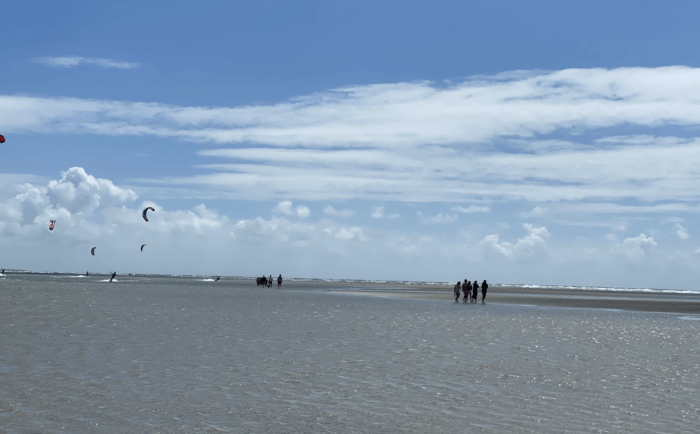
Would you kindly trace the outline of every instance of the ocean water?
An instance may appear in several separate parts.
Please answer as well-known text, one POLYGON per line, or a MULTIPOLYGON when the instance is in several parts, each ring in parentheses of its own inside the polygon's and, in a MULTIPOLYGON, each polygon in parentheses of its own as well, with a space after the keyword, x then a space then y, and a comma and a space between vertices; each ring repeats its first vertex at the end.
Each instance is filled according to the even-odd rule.
POLYGON ((118 282, 106 283, 104 276, 9 275, 0 279, 0 433, 168 433, 172 432, 251 433, 338 432, 347 433, 503 432, 640 433, 693 433, 700 427, 700 322, 696 316, 527 306, 402 300, 328 292, 318 285, 306 291, 302 282, 282 289, 256 288, 254 281, 206 281, 202 278, 118 277, 118 282))

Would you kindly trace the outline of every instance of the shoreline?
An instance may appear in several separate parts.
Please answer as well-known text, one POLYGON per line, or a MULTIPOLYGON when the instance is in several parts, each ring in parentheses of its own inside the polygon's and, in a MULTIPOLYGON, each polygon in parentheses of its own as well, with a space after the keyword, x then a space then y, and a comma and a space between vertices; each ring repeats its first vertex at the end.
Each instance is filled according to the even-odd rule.
MULTIPOLYGON (((645 312, 692 314, 700 314, 700 294, 677 293, 590 290, 529 288, 506 286, 490 286, 485 304, 502 304, 531 305, 549 307, 606 309, 645 312)), ((454 304, 454 296, 451 288, 428 285, 411 285, 379 284, 365 285, 324 282, 285 282, 282 289, 288 288, 318 290, 324 289, 328 292, 340 294, 432 301, 444 301, 454 304)), ((481 305, 481 296, 479 292, 477 305, 481 305)), ((463 305, 462 295, 458 304, 463 305)))

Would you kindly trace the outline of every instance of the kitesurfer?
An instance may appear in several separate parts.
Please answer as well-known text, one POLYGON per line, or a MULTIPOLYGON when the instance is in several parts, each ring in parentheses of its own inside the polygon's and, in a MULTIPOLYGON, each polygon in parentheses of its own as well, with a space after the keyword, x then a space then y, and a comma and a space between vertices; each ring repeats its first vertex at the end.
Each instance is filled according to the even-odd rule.
POLYGON ((280 288, 282 284, 283 279, 280 273, 277 279, 278 287, 279 288, 280 288))
POLYGON ((484 304, 484 301, 487 293, 488 287, 487 281, 485 279, 482 283, 482 304, 484 304))
POLYGON ((109 282, 113 282, 112 281, 116 276, 117 275, 116 272, 113 272, 109 281, 109 282))
POLYGON ((215 280, 213 281, 219 281, 220 280, 220 276, 217 276, 215 280))
POLYGON ((86 275, 84 276, 88 277, 89 276, 89 272, 86 271, 86 275))

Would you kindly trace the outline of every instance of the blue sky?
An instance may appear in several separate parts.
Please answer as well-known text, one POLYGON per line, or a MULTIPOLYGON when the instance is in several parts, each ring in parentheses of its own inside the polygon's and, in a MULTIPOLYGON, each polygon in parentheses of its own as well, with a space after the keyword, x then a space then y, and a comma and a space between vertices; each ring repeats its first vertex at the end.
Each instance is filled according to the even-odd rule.
POLYGON ((694 288, 700 254, 697 186, 700 138, 700 73, 698 59, 700 6, 695 2, 493 2, 261 2, 137 2, 18 2, 3 8, 4 24, 0 31, 0 133, 6 136, 0 173, 0 236, 7 247, 3 267, 49 270, 116 269, 125 272, 243 275, 278 274, 309 277, 432 280, 480 279, 509 283, 694 288), (149 223, 139 222, 142 205, 158 209, 149 223), (101 256, 92 258, 83 253, 98 243, 101 256), (134 253, 144 241, 150 246, 146 256, 134 253), (57 229, 49 233, 46 228, 49 219, 57 218, 57 229))

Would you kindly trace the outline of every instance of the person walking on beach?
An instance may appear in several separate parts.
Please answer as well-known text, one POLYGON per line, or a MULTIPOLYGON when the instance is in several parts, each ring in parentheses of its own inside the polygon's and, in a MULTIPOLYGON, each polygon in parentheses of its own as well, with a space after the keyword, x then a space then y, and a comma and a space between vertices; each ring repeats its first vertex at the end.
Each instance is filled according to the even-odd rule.
POLYGON ((485 279, 482 283, 482 304, 484 304, 484 301, 487 293, 488 287, 487 281, 485 279))
POLYGON ((472 302, 475 303, 477 302, 478 291, 479 287, 478 283, 476 280, 473 282, 472 291, 472 302))
POLYGON ((464 295, 463 302, 468 302, 468 299, 471 298, 471 294, 472 288, 471 282, 465 279, 464 283, 462 287, 463 293, 464 295))
POLYGON ((461 283, 459 280, 455 285, 454 288, 455 302, 456 302, 460 301, 458 300, 460 295, 461 283))
POLYGON ((272 286, 273 280, 272 276, 271 274, 268 282, 268 288, 272 286))
POLYGON ((277 279, 278 287, 279 288, 280 288, 282 284, 283 279, 280 273, 277 279))

